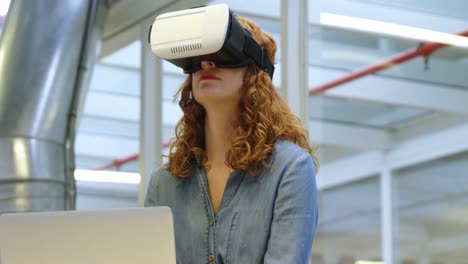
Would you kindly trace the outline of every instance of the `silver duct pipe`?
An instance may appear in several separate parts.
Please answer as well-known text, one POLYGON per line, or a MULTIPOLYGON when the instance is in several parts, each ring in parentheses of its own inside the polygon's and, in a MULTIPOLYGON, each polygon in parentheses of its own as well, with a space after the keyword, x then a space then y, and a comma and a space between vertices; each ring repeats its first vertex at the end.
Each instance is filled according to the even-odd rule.
POLYGON ((74 209, 75 186, 73 177, 74 163, 73 147, 76 115, 79 111, 80 101, 87 89, 105 14, 107 10, 99 0, 80 1, 72 0, 50 0, 42 1, 14 0, 11 4, 0 42, 0 213, 9 212, 40 211, 74 209))

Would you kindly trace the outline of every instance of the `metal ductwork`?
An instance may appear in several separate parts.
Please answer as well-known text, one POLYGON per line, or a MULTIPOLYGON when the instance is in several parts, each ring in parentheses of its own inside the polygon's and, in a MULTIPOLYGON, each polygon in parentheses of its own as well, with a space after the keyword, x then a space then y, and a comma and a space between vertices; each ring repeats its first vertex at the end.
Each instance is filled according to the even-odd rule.
POLYGON ((74 133, 76 129, 75 121, 83 97, 87 90, 108 6, 103 1, 95 0, 48 0, 44 1, 12 0, 0 41, 0 213, 10 212, 43 211, 71 209, 75 208, 74 155, 74 133))

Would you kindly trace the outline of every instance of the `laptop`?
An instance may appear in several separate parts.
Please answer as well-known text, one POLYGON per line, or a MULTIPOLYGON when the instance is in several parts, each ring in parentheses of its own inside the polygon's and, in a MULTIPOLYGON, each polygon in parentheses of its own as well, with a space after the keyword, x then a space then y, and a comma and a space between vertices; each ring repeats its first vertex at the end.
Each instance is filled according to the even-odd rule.
POLYGON ((148 208, 112 209, 89 211, 70 211, 27 213, 17 213, 0 215, 0 264, 127 264, 131 263, 140 264, 155 263, 176 264, 175 247, 172 214, 169 207, 150 207, 148 208))

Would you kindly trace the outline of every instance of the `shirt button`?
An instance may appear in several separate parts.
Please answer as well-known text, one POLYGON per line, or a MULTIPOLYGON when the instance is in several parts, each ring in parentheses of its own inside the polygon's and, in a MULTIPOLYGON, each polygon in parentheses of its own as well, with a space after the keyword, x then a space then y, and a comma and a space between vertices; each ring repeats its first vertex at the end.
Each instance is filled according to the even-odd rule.
POLYGON ((215 258, 213 254, 209 255, 209 259, 208 257, 209 261, 209 262, 213 262, 215 258))
POLYGON ((209 222, 210 226, 213 226, 214 224, 214 220, 212 219, 211 218, 209 222))

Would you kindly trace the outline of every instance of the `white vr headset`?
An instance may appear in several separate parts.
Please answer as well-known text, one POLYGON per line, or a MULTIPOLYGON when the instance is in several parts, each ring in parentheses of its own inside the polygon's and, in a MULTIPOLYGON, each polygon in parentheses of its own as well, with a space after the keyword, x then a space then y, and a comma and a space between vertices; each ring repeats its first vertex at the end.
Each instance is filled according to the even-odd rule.
POLYGON ((217 67, 224 68, 234 68, 247 66, 253 60, 258 66, 269 74, 272 79, 275 68, 269 58, 267 50, 256 42, 249 31, 243 28, 239 22, 233 15, 226 4, 220 4, 209 6, 189 9, 162 14, 158 16, 152 25, 149 31, 149 42, 154 53, 159 57, 183 69, 185 73, 192 73, 201 69, 201 61, 211 61, 215 63, 217 67))

